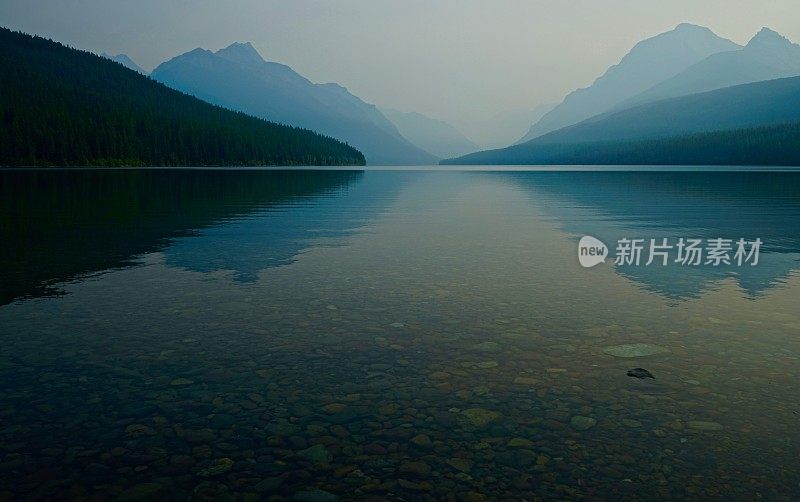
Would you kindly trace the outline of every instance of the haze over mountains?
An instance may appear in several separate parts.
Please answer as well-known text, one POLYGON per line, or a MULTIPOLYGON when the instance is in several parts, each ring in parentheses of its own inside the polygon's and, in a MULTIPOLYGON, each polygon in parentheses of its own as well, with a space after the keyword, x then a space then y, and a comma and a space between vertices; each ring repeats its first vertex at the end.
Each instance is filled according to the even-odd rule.
POLYGON ((454 124, 471 140, 479 145, 481 149, 491 149, 504 147, 516 142, 530 129, 531 125, 536 122, 555 107, 555 103, 537 106, 530 109, 516 110, 508 110, 497 113, 488 118, 458 121, 454 124))
POLYGON ((560 128, 571 125, 608 110, 625 100, 644 91, 713 54, 737 49, 741 47, 730 40, 719 37, 707 28, 684 23, 679 25, 675 29, 640 42, 616 65, 610 68, 589 87, 574 91, 567 96, 564 101, 542 117, 518 143, 524 142, 560 128))
POLYGON ((534 125, 524 141, 510 147, 476 153, 442 162, 448 164, 715 164, 794 165, 800 160, 800 47, 768 28, 763 28, 744 48, 720 38, 706 28, 683 24, 673 30, 640 43, 617 65, 611 68, 590 87, 576 91, 534 125), (705 53, 716 51, 615 104, 611 103, 638 88, 657 74, 663 76, 705 53), (563 126, 550 131, 557 123, 563 126))
POLYGON ((800 122, 800 76, 745 84, 694 94, 647 103, 616 112, 599 115, 575 125, 552 132, 535 139, 537 143, 567 143, 658 138, 719 130, 726 130, 800 122))
POLYGON ((435 156, 415 146, 400 134, 396 127, 373 105, 366 103, 337 84, 315 84, 285 65, 264 60, 250 43, 236 43, 216 52, 198 48, 169 60, 155 68, 151 74, 152 78, 169 86, 214 104, 284 124, 306 128, 348 143, 361 151, 369 164, 429 164, 438 160, 435 156))
POLYGON ((144 75, 149 74, 143 69, 128 56, 125 54, 118 54, 113 56, 104 52, 99 55, 101 56, 121 64, 129 69, 133 70, 144 75))
POLYGON ((479 152, 445 162, 459 164, 664 164, 672 163, 709 164, 795 165, 800 159, 800 76, 745 84, 648 103, 617 112, 603 114, 575 125, 552 132, 524 143, 498 150, 479 152))
MULTIPOLYGON (((414 111, 404 112, 388 108, 379 107, 379 111, 395 126, 403 137, 416 147, 439 158, 447 158, 459 156, 483 149, 498 148, 514 143, 535 122, 556 105, 541 105, 529 110, 508 110, 483 119, 461 120, 456 126, 440 119, 435 119, 414 111)), ((112 55, 102 51, 100 55, 144 75, 150 74, 126 54, 112 55)), ((228 55, 230 59, 243 64, 248 60, 247 52, 255 51, 251 44, 233 44, 232 48, 238 45, 247 46, 239 55, 225 49, 217 52, 228 55)))
POLYGON ((213 105, 169 88, 104 57, 70 48, 52 41, 0 28, 0 166, 229 166, 364 165, 364 156, 353 147, 313 132, 270 122, 213 105))
POLYGON ((638 95, 621 103, 617 108, 621 109, 639 104, 657 100, 712 90, 740 84, 800 75, 800 47, 779 34, 767 28, 763 28, 744 48, 715 54, 693 65, 674 76, 638 95))
POLYGON ((404 137, 414 144, 440 158, 448 158, 467 154, 479 150, 479 146, 463 135, 458 129, 446 122, 428 117, 416 112, 403 112, 391 109, 381 109, 382 113, 393 123, 404 137))
MULTIPOLYGON (((217 111, 212 112, 233 129, 251 123, 263 138, 299 138, 314 154, 308 155, 293 145, 276 145, 273 140, 253 158, 243 157, 254 145, 231 144, 231 151, 239 151, 238 164, 273 163, 284 157, 289 164, 308 162, 333 163, 368 163, 375 165, 425 165, 446 157, 446 163, 526 164, 623 163, 759 163, 768 160, 784 166, 800 149, 800 76, 800 46, 765 27, 743 47, 714 34, 710 29, 683 23, 672 30, 637 43, 619 63, 611 67, 589 87, 571 92, 560 105, 500 114, 491 119, 459 123, 459 128, 421 113, 381 109, 358 98, 339 84, 315 84, 286 65, 265 61, 250 43, 236 43, 215 52, 198 48, 161 63, 147 79, 126 69, 147 73, 126 55, 101 54, 105 65, 88 67, 107 73, 112 66, 134 78, 130 85, 142 90, 141 109, 151 109, 152 79, 203 101, 275 123, 301 128, 348 144, 344 146, 217 111), (532 118, 536 120, 523 141, 511 147, 479 152, 488 145, 508 144, 532 118), (322 146, 335 153, 326 158, 322 146)), ((168 157, 165 144, 159 146, 158 156, 144 155, 138 133, 153 141, 156 129, 128 131, 131 126, 114 113, 126 107, 135 107, 135 95, 125 94, 124 102, 104 96, 116 109, 92 112, 98 117, 121 121, 104 128, 87 122, 106 143, 108 159, 75 150, 70 158, 58 159, 50 141, 25 146, 24 162, 98 164, 109 159, 119 165, 145 165, 157 158, 166 165, 176 165, 191 157, 204 166, 225 160, 224 144, 214 144, 210 150, 181 153, 181 159, 168 157), (40 158, 36 149, 49 153, 40 158)), ((209 135, 211 111, 195 102, 181 102, 209 135)), ((39 97, 48 101, 60 120, 66 113, 56 108, 74 100, 74 96, 59 94, 60 103, 44 91, 39 97)), ((68 139, 77 129, 57 130, 51 122, 47 133, 68 139)), ((7 51, 17 57, 25 44, 10 44, 7 51)), ((89 128, 74 143, 88 143, 89 128)), ((163 117, 176 127, 181 123, 175 116, 163 117)), ((53 50, 52 59, 72 57, 53 50)), ((46 81, 44 68, 36 67, 37 75, 46 81)), ((82 93, 80 107, 91 105, 82 93)), ((125 75, 113 73, 114 78, 125 80, 125 75)), ((25 163, 10 157, 7 163, 25 163)), ((23 94, 13 97, 23 104, 23 94)))

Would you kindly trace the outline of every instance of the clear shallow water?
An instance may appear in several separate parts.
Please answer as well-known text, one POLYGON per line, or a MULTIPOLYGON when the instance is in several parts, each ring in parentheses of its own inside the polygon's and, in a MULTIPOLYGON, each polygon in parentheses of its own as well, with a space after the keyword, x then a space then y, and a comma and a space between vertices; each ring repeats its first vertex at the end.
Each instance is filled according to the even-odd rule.
POLYGON ((266 498, 273 494, 324 501, 326 492, 347 499, 495 498, 716 499, 796 499, 800 494, 800 400, 797 393, 800 344, 800 173, 503 172, 118 170, 114 171, 0 171, 0 456, 0 484, 3 498, 266 498), (761 238, 765 243, 757 267, 617 267, 610 262, 588 270, 577 265, 577 240, 586 233, 612 243, 621 237, 761 238), (609 347, 634 343, 654 344, 668 352, 628 360, 604 352, 609 347), (640 365, 655 374, 656 380, 627 378, 626 371, 640 365))

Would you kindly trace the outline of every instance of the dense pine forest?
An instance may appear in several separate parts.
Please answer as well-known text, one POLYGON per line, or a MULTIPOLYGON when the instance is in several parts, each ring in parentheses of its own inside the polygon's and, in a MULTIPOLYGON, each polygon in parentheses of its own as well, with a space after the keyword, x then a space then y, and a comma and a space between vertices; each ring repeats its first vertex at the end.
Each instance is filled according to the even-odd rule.
POLYGON ((0 28, 0 166, 228 166, 297 165, 364 165, 365 159, 359 151, 339 141, 305 130, 276 124, 218 107, 173 90, 110 60, 45 39, 0 28))
POLYGON ((800 123, 789 124, 684 135, 673 137, 647 140, 570 143, 537 143, 536 140, 500 150, 480 152, 455 159, 445 160, 441 164, 457 164, 546 165, 743 165, 766 166, 800 166, 800 123))

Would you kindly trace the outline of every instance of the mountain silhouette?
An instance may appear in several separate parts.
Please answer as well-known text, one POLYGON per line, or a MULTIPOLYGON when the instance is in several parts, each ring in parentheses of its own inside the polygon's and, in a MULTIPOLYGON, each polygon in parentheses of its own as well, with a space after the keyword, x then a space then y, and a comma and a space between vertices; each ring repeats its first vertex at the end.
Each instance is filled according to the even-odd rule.
POLYGON ((679 25, 673 30, 639 42, 618 64, 610 68, 589 87, 577 90, 569 94, 564 101, 540 119, 518 143, 523 143, 547 133, 576 123, 609 110, 623 101, 636 95, 673 76, 713 54, 737 49, 741 47, 730 40, 719 37, 707 28, 684 23, 679 25))
POLYGON ((554 104, 543 104, 530 109, 513 109, 497 113, 487 118, 461 120, 453 124, 472 141, 478 144, 481 149, 501 148, 515 142, 529 130, 532 124, 536 122, 556 106, 554 104))
POLYGON ((171 87, 212 103, 279 123, 306 128, 348 143, 363 152, 369 164, 426 164, 436 161, 435 157, 413 145, 400 134, 395 126, 373 105, 366 103, 337 84, 315 84, 285 65, 266 61, 250 43, 235 43, 216 52, 197 48, 163 63, 151 73, 152 78, 171 87))
POLYGON ((442 158, 455 157, 476 151, 480 149, 477 145, 467 138, 457 129, 452 125, 446 122, 428 117, 416 112, 403 112, 391 109, 381 109, 382 113, 396 126, 401 134, 412 143, 424 150, 442 158))
POLYGON ((598 115, 579 124, 558 130, 521 144, 499 150, 480 152, 442 163, 491 164, 683 164, 796 165, 799 159, 797 145, 800 140, 800 76, 736 86, 649 103, 625 110, 598 115))
POLYGON ((127 68, 147 76, 148 72, 143 69, 128 56, 125 54, 118 54, 113 56, 107 53, 103 52, 100 56, 121 64, 127 68))
POLYGON ((800 122, 800 76, 734 86, 707 92, 667 99, 597 116, 578 124, 548 134, 535 139, 536 143, 567 143, 660 138, 693 133, 800 122))
POLYGON ((365 160, 362 154, 351 146, 313 132, 271 122, 210 104, 170 88, 110 60, 92 53, 74 49, 44 38, 0 28, 0 166, 34 167, 49 166, 109 167, 114 166, 256 166, 363 165, 365 160))
POLYGON ((800 75, 800 45, 794 44, 779 34, 767 28, 763 28, 745 47, 738 50, 717 53, 690 67, 668 79, 618 105, 620 109, 661 99, 697 93, 747 83, 800 75))

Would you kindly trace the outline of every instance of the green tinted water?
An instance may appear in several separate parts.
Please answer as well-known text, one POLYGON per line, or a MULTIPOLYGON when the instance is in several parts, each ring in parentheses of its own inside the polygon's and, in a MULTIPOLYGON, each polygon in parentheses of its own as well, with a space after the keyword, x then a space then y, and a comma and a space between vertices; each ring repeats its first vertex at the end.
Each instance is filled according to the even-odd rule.
POLYGON ((267 498, 274 495, 304 500, 349 499, 499 498, 706 499, 796 499, 800 494, 800 401, 797 390, 800 347, 800 173, 479 172, 0 171, 1 298, 0 315, 0 479, 4 498, 267 498), (586 270, 577 263, 577 240, 591 234, 611 245, 621 237, 761 238, 765 243, 757 267, 621 267, 611 262, 586 270), (635 358, 615 357, 608 348, 628 344, 655 344, 661 353, 635 358), (647 368, 657 378, 640 380, 625 375, 634 367, 647 368))

